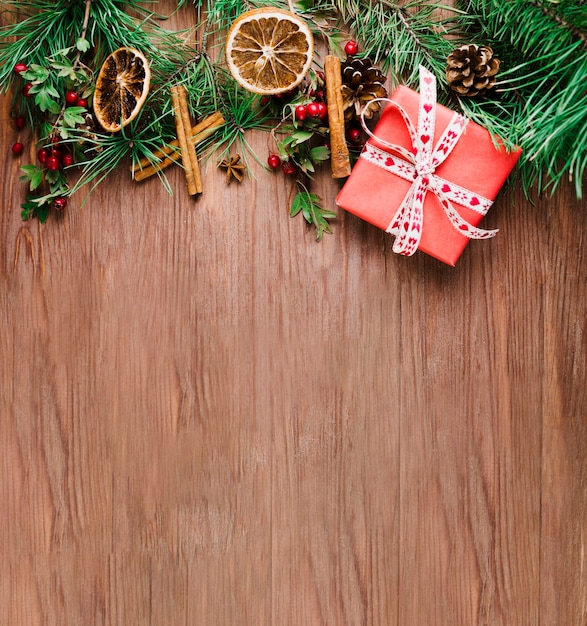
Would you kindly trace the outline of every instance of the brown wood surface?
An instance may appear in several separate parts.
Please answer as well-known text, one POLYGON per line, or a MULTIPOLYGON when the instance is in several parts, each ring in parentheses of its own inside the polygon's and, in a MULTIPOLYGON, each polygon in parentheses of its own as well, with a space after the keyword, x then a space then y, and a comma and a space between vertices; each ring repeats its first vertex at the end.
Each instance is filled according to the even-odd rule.
MULTIPOLYGON (((19 220, 25 189, 18 180, 20 164, 33 160, 33 147, 20 160, 6 157, 1 164, 0 263, 0 623, 4 625, 401 626, 579 626, 587 624, 587 331, 587 208, 568 187, 531 205, 515 187, 501 195, 483 225, 502 229, 495 240, 471 243, 454 269, 418 253, 409 260, 391 253, 391 237, 341 211, 330 234, 319 244, 300 218, 288 218, 292 181, 254 166, 253 178, 228 186, 212 162, 203 170, 204 195, 189 199, 179 167, 168 170, 174 196, 168 196, 156 179, 134 185, 123 169, 82 204, 83 192, 45 225, 19 220)), ((7 96, 0 101, 0 133, 3 155, 16 139, 7 96)), ((338 184, 323 175, 314 187, 332 207, 338 184)), ((264 157, 267 138, 252 135, 251 140, 264 157)))

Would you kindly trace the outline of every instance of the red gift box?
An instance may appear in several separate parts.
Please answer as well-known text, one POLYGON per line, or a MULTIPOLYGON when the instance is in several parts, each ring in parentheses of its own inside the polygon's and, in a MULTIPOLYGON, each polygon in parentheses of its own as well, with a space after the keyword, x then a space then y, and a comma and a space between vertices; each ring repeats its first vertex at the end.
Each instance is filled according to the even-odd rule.
POLYGON ((394 251, 409 256, 418 249, 453 267, 471 238, 482 239, 492 237, 498 231, 485 231, 477 227, 520 156, 521 149, 508 151, 483 128, 436 102, 436 84, 432 73, 420 67, 420 94, 401 85, 393 93, 359 159, 336 199, 337 205, 380 228, 396 235, 394 251))

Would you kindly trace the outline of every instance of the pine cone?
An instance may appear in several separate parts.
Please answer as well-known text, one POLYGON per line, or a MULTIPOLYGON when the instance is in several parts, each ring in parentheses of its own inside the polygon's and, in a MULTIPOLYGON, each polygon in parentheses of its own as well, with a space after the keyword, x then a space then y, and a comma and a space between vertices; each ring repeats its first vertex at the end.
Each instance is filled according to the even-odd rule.
POLYGON ((500 62, 497 58, 493 57, 493 50, 488 46, 478 46, 474 44, 467 44, 454 50, 447 59, 446 75, 450 88, 461 96, 470 96, 483 95, 495 85, 496 80, 495 76, 499 70, 500 62))
POLYGON ((343 98, 345 122, 350 121, 355 118, 359 118, 365 108, 364 118, 369 119, 380 109, 381 102, 370 102, 378 98, 384 98, 388 95, 384 86, 385 78, 381 71, 372 65, 370 58, 356 59, 352 57, 348 57, 341 67, 342 81, 341 89, 343 98))

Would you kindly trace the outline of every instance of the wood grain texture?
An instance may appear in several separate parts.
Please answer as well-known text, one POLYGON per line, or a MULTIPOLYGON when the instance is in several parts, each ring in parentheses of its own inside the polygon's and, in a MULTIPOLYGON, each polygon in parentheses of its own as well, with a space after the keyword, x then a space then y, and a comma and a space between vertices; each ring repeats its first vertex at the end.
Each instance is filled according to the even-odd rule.
MULTIPOLYGON (((187 196, 181 169, 168 169, 174 196, 168 196, 156 179, 134 185, 125 167, 81 204, 83 193, 45 225, 20 221, 19 206, 25 192, 18 180, 18 158, 0 164, 3 199, 0 215, 0 554, 0 623, 12 626, 80 625, 333 626, 584 626, 587 622, 587 505, 586 268, 587 207, 566 188, 531 205, 516 188, 502 193, 483 225, 502 229, 496 240, 471 243, 454 269, 418 253, 410 260, 393 255, 389 236, 341 211, 331 234, 318 244, 299 218, 288 218, 291 181, 255 166, 253 178, 228 186, 212 163, 203 169, 204 193, 197 201, 187 196)), ((6 154, 17 135, 9 122, 10 99, 0 100, 0 133, 6 154)), ((327 174, 316 181, 316 191, 332 206, 338 185, 327 174)), ((265 137, 252 136, 253 145, 264 155, 265 137)))

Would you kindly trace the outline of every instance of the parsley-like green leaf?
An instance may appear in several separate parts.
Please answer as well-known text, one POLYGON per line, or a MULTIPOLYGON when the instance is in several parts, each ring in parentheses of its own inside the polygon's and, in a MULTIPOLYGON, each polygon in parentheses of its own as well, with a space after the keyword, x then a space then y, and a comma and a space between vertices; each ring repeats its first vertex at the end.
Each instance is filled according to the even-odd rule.
POLYGON ((83 124, 85 120, 82 114, 87 110, 83 107, 73 106, 65 109, 63 113, 63 124, 64 126, 72 128, 79 124, 83 124))
POLYGON ((309 155, 311 159, 315 162, 321 162, 330 159, 330 150, 325 146, 316 146, 311 149, 309 155))
POLYGON ((43 174, 41 169, 34 165, 25 165, 20 167, 24 174, 20 178, 21 182, 30 182, 30 190, 32 191, 39 187, 42 182, 43 178, 43 174))
POLYGON ((37 83, 42 83, 46 81, 50 73, 48 69, 40 65, 36 64, 32 64, 24 73, 23 71, 21 75, 25 80, 37 83))
POLYGON ((79 37, 76 42, 76 46, 77 50, 83 53, 88 51, 91 45, 89 41, 83 37, 79 37))
POLYGON ((309 192, 304 189, 299 191, 295 197, 290 210, 290 216, 293 217, 301 212, 307 222, 315 227, 316 231, 316 241, 321 240, 323 234, 332 232, 330 224, 327 220, 336 218, 336 213, 321 206, 322 199, 317 195, 309 192))
POLYGON ((33 88, 30 93, 35 93, 35 102, 43 112, 48 111, 55 114, 59 113, 61 109, 61 106, 55 99, 60 97, 58 92, 52 85, 42 84, 37 90, 33 88))

